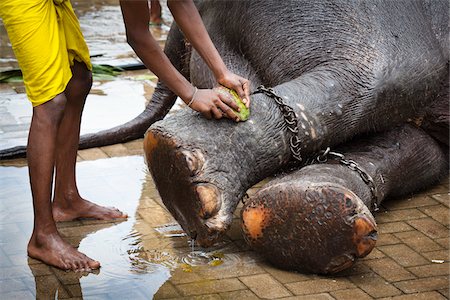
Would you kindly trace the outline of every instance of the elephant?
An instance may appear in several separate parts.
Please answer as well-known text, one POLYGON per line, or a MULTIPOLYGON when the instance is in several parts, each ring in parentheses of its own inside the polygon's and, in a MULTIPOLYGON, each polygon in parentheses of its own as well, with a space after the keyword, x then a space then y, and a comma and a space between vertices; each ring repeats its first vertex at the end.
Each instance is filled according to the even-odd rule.
MULTIPOLYGON (((380 141, 376 136, 381 134, 384 140, 391 141, 406 131, 427 141, 438 141, 422 151, 448 151, 448 101, 449 61, 448 0, 330 0, 256 1, 218 1, 198 0, 196 4, 208 32, 229 70, 250 80, 252 92, 251 116, 246 122, 235 123, 229 120, 210 121, 187 108, 166 116, 178 97, 159 81, 149 104, 138 117, 122 126, 80 138, 80 148, 106 145, 142 137, 145 132, 144 149, 147 163, 164 204, 190 237, 202 246, 210 246, 220 238, 230 226, 236 207, 251 186, 263 179, 287 170, 303 172, 295 184, 286 184, 290 189, 300 185, 292 198, 287 188, 276 190, 285 203, 274 205, 262 199, 264 191, 248 200, 242 211, 244 236, 256 248, 288 233, 286 228, 274 235, 278 225, 272 222, 261 231, 269 234, 258 240, 248 227, 263 228, 262 218, 253 221, 249 219, 251 207, 270 206, 272 215, 290 210, 300 211, 303 200, 294 195, 303 193, 305 186, 300 184, 305 175, 310 182, 321 183, 321 174, 330 171, 322 165, 307 166, 309 160, 325 149, 345 146, 352 153, 359 152, 354 147, 369 147, 380 141), (366 145, 359 144, 358 139, 369 139, 366 145)), ((339 169, 336 183, 343 195, 326 199, 350 199, 349 206, 341 206, 335 209, 337 224, 354 212, 349 226, 359 234, 345 253, 328 253, 329 260, 315 265, 293 267, 314 272, 334 272, 349 266, 355 258, 367 255, 373 247, 376 234, 376 225, 370 210, 376 207, 364 181, 355 179, 353 170, 339 169), (361 245, 360 251, 351 250, 361 245)), ((164 50, 174 66, 198 88, 211 88, 217 85, 211 72, 174 22, 171 28, 164 50)), ((407 194, 430 185, 448 172, 448 155, 436 155, 439 172, 426 170, 423 176, 411 177, 402 192, 407 194)), ((271 255, 279 255, 278 265, 285 267, 282 259, 292 255, 275 248, 271 255)), ((416 160, 404 160, 396 168, 414 169, 416 160)), ((371 182, 377 191, 386 191, 378 176, 371 182)), ((369 157, 359 163, 370 169, 366 173, 375 172, 366 165, 374 159, 369 157)), ((382 163, 384 172, 392 172, 394 167, 382 163)), ((0 154, 2 158, 14 156, 14 151, 0 154)), ((384 155, 399 155, 385 149, 384 155)), ((388 194, 378 196, 377 205, 388 194)), ((351 230, 342 237, 348 241, 351 230)), ((319 228, 316 221, 311 230, 319 228)), ((320 239, 328 237, 322 231, 320 239)), ((394 182, 393 190, 401 183, 394 182)), ((288 179, 298 175, 287 175, 288 179)))
MULTIPOLYGON (((231 223, 235 209, 249 187, 291 165, 299 169, 307 158, 328 147, 332 148, 363 136, 371 136, 408 122, 420 123, 431 106, 439 108, 434 114, 440 116, 438 124, 431 118, 436 136, 448 137, 448 4, 444 1, 356 1, 350 0, 286 1, 281 5, 275 1, 198 1, 197 5, 207 29, 229 69, 234 72, 251 80, 253 93, 250 119, 236 124, 227 120, 212 122, 187 109, 177 112, 150 126, 144 140, 144 147, 149 168, 164 203, 186 232, 202 246, 209 246, 222 236, 231 223), (293 130, 291 123, 296 123, 297 131, 293 130), (291 113, 286 113, 286 107, 291 108, 291 113)), ((211 73, 174 23, 168 38, 165 50, 174 65, 199 88, 210 88, 216 85, 211 73)), ((177 97, 160 82, 151 101, 158 107, 161 103, 166 111, 177 97)), ((412 178, 411 188, 419 184, 420 178, 412 178)))

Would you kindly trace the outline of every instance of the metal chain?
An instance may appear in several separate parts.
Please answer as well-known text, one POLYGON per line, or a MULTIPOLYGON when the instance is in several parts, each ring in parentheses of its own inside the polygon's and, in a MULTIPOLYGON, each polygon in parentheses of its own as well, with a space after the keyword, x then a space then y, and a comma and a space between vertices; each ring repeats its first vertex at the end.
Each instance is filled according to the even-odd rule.
POLYGON ((341 164, 348 167, 350 169, 357 172, 361 178, 368 186, 372 195, 373 211, 379 211, 378 204, 379 206, 378 192, 377 188, 371 176, 361 167, 353 160, 349 159, 346 159, 344 155, 340 153, 331 151, 328 146, 327 149, 320 152, 316 159, 317 163, 327 163, 328 159, 332 159, 337 161, 341 164))
POLYGON ((283 116, 284 121, 288 130, 292 133, 289 141, 290 145, 290 149, 293 157, 300 162, 302 161, 301 154, 301 142, 298 136, 299 131, 298 126, 297 116, 293 109, 289 106, 284 103, 282 98, 276 94, 272 88, 267 88, 263 85, 260 85, 257 89, 253 94, 262 93, 271 98, 275 101, 279 108, 283 116))

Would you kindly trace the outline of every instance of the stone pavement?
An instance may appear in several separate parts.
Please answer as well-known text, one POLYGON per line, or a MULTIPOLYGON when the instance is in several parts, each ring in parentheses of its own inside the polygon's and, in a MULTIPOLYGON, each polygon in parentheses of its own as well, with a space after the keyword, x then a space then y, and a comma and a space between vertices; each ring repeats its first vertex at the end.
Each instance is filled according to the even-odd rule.
MULTIPOLYGON (((162 285, 154 296, 154 299, 375 299, 449 299, 449 184, 447 178, 439 184, 414 196, 386 201, 375 216, 379 227, 379 238, 376 248, 365 258, 357 262, 352 268, 334 276, 322 276, 283 271, 270 266, 247 247, 240 233, 239 207, 236 212, 233 224, 226 237, 230 245, 225 252, 234 260, 231 265, 203 268, 195 268, 187 269, 179 265, 171 270, 171 277, 162 285)), ((147 190, 142 191, 145 202, 141 202, 136 214, 141 222, 137 229, 144 237, 154 235, 151 231, 158 223, 171 221, 171 217, 162 205, 154 186, 147 190)), ((119 156, 142 155, 142 139, 128 143, 79 151, 78 161, 86 161, 119 156)), ((174 251, 189 251, 186 241, 169 243, 162 246, 160 241, 147 238, 142 242, 148 252, 155 248, 163 248, 170 253, 174 251)), ((25 165, 24 160, 14 160, 0 163, 3 165, 25 165)), ((67 298, 76 298, 77 294, 67 288, 67 298)), ((258 184, 248 192, 253 194, 262 184, 258 184)))

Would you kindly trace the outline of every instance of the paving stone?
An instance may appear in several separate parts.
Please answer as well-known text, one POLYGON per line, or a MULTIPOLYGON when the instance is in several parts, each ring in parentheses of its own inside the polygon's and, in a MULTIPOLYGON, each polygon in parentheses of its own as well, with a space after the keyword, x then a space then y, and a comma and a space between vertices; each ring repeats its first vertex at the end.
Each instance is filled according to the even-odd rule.
POLYGON ((235 299, 244 300, 256 300, 261 299, 255 295, 252 291, 248 290, 238 290, 240 291, 235 291, 223 293, 220 293, 221 299, 228 300, 237 300, 235 299))
POLYGON ((376 242, 377 247, 383 246, 386 245, 393 245, 401 243, 399 239, 393 234, 379 234, 378 237, 377 244, 376 242))
POLYGON ((405 293, 415 293, 420 292, 437 290, 447 288, 449 283, 448 276, 442 276, 438 277, 431 277, 405 281, 394 283, 394 285, 405 293))
POLYGON ((438 222, 444 225, 449 225, 450 223, 449 216, 449 211, 442 205, 433 205, 435 206, 421 207, 420 210, 438 222))
POLYGON ((221 296, 218 294, 211 294, 207 295, 191 296, 185 297, 167 298, 167 300, 222 300, 221 296))
POLYGON ((382 252, 376 247, 365 257, 360 260, 368 260, 380 258, 385 257, 385 254, 382 252))
POLYGON ((421 253, 427 260, 431 262, 433 260, 443 260, 450 261, 450 252, 447 250, 439 250, 437 251, 433 251, 429 252, 421 253))
POLYGON ((183 296, 191 296, 195 295, 208 294, 219 293, 244 289, 246 289, 245 285, 241 283, 238 279, 234 278, 229 279, 215 280, 206 280, 198 281, 193 283, 183 284, 176 285, 177 290, 179 290, 183 296))
POLYGON ((116 145, 112 145, 101 147, 99 148, 110 157, 124 156, 129 155, 129 149, 122 144, 114 144, 116 145))
POLYGON ((412 267, 408 268, 409 271, 414 274, 418 277, 429 277, 443 275, 449 275, 449 268, 450 266, 448 262, 444 263, 432 263, 427 265, 421 266, 412 267))
POLYGON ((436 242, 440 245, 445 249, 449 249, 449 237, 447 237, 443 238, 435 239, 435 243, 436 242))
POLYGON ((448 228, 447 228, 438 222, 433 219, 429 218, 413 220, 408 221, 409 224, 426 235, 433 239, 438 238, 444 238, 449 236, 449 232, 448 228))
POLYGON ((123 144, 130 152, 131 153, 135 153, 133 152, 139 151, 139 153, 143 154, 144 152, 143 147, 143 143, 144 139, 140 139, 132 141, 123 144))
POLYGON ((411 226, 404 222, 392 222, 390 223, 383 223, 378 225, 378 233, 381 234, 394 233, 408 231, 413 230, 413 228, 411 226))
POLYGON ((334 278, 341 277, 345 277, 362 274, 373 272, 367 265, 365 261, 361 260, 357 260, 355 264, 351 267, 345 270, 338 272, 337 274, 333 274, 334 278))
POLYGON ((241 277, 239 277, 240 281, 244 283, 249 289, 259 297, 271 299, 290 296, 292 295, 281 283, 276 280, 271 276, 267 274, 259 274, 261 275, 256 275, 241 277))
POLYGON ((410 231, 406 232, 396 233, 395 236, 399 238, 403 242, 414 250, 418 252, 426 252, 438 250, 443 249, 440 245, 422 233, 417 231, 410 231))
POLYGON ((425 206, 435 205, 438 203, 434 199, 428 196, 416 196, 405 199, 398 200, 396 199, 390 200, 383 202, 383 206, 387 208, 389 211, 394 210, 409 208, 415 208, 425 206))
POLYGON ((401 294, 401 291, 391 284, 378 275, 374 273, 370 273, 356 276, 351 276, 350 279, 353 283, 369 295, 374 298, 387 297, 399 295, 401 294))
POLYGON ((323 278, 319 278, 306 281, 297 282, 286 284, 285 285, 288 289, 296 295, 304 295, 321 293, 325 292, 329 292, 343 289, 354 288, 355 286, 348 279, 344 278, 339 278, 333 279, 323 278))
POLYGON ((263 263, 262 266, 266 272, 267 272, 274 278, 280 282, 284 284, 286 283, 302 281, 311 279, 311 276, 291 271, 287 271, 279 269, 263 263))
POLYGON ((435 300, 446 299, 442 295, 437 292, 433 291, 433 292, 415 293, 413 294, 403 295, 392 297, 386 298, 382 298, 379 300, 435 300))
POLYGON ((422 192, 421 194, 433 195, 438 194, 444 194, 449 192, 449 181, 448 176, 447 178, 443 180, 441 184, 436 185, 422 192))
POLYGON ((163 299, 180 297, 180 295, 177 291, 173 285, 170 281, 166 281, 159 289, 155 295, 154 294, 154 299, 163 299))
POLYGON ((294 296, 282 298, 280 299, 287 300, 331 300, 335 299, 329 294, 327 293, 320 293, 318 294, 314 294, 302 296, 294 296))
POLYGON ((379 275, 388 281, 392 282, 415 278, 415 276, 390 258, 386 257, 381 259, 373 260, 365 262, 369 267, 379 275))
POLYGON ((108 158, 108 155, 104 152, 98 148, 92 148, 90 149, 79 150, 78 152, 78 155, 85 160, 93 160, 105 158, 108 158))
POLYGON ((447 287, 447 288, 439 290, 439 293, 445 297, 447 299, 449 299, 450 297, 449 291, 449 287, 447 287))
POLYGON ((410 248, 403 244, 396 245, 391 245, 383 246, 379 247, 379 249, 398 263, 402 266, 407 267, 427 264, 429 261, 414 251, 410 248))
POLYGON ((374 299, 360 289, 345 289, 347 290, 343 290, 335 291, 330 293, 335 299, 340 300, 352 300, 356 299, 361 300, 370 299, 374 299))
POLYGON ((436 200, 448 208, 450 207, 450 196, 447 189, 446 193, 432 195, 432 198, 436 200))
POLYGON ((388 211, 381 213, 376 214, 376 220, 378 224, 392 222, 410 220, 411 220, 428 217, 418 209, 411 208, 411 209, 396 210, 392 211, 388 211))

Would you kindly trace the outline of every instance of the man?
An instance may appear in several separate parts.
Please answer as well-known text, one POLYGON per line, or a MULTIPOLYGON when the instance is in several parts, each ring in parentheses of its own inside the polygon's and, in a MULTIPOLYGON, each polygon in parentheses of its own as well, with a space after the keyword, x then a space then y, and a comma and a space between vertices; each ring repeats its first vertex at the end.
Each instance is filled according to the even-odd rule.
MULTIPOLYGON (((135 0, 121 0, 120 3, 124 20, 128 42, 145 65, 149 69, 176 94, 193 109, 201 113, 206 117, 219 119, 224 116, 239 121, 238 117, 234 114, 231 108, 238 110, 238 106, 234 103, 232 99, 209 89, 198 90, 176 70, 153 37, 148 29, 149 13, 147 1, 135 0)), ((248 107, 250 103, 249 92, 249 84, 248 80, 230 72, 225 65, 210 38, 206 30, 199 14, 192 0, 168 0, 167 4, 177 24, 191 44, 204 60, 213 73, 218 83, 236 91, 248 107)))
POLYGON ((105 220, 117 218, 124 218, 128 216, 113 208, 101 207, 82 198, 78 192, 75 175, 75 167, 79 138, 81 117, 85 101, 92 83, 91 64, 87 47, 80 30, 79 24, 69 1, 35 0, 10 0, 0 2, 0 15, 6 28, 15 54, 22 72, 27 95, 33 106, 33 114, 28 139, 27 154, 30 180, 35 218, 33 232, 28 245, 28 255, 45 263, 62 269, 78 271, 96 269, 100 264, 81 253, 61 238, 54 222, 75 220, 81 218, 92 218, 105 220), (56 167, 53 204, 51 200, 53 171, 56 167))

